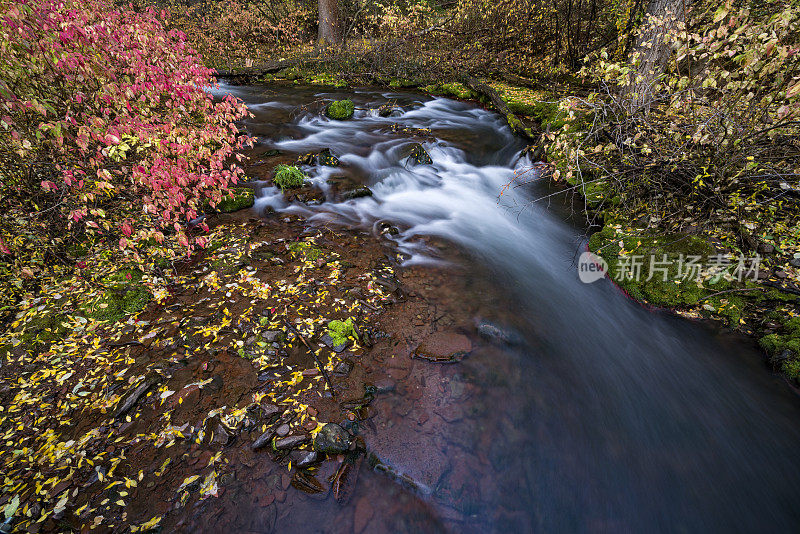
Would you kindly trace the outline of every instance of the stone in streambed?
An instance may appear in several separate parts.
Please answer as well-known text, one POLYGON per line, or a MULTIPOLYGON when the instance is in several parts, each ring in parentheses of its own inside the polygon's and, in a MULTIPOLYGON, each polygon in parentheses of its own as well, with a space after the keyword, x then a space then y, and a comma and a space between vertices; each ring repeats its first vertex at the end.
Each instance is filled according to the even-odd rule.
POLYGON ((298 447, 309 442, 311 438, 307 435, 303 434, 299 434, 297 435, 292 435, 281 438, 276 440, 274 445, 276 450, 282 450, 293 449, 298 447))
POLYGON ((214 435, 212 440, 212 444, 216 444, 224 446, 229 442, 230 438, 229 434, 222 424, 218 424, 214 431, 214 435))
POLYGON ((311 153, 305 154, 299 157, 296 163, 299 165, 318 165, 332 167, 339 167, 340 161, 332 152, 328 147, 318 153, 311 153))
POLYGON ((334 376, 348 376, 352 370, 354 366, 353 362, 349 360, 345 359, 336 366, 333 371, 334 376))
POLYGON ((390 116, 395 110, 395 106, 390 104, 386 104, 379 107, 376 111, 378 116, 385 118, 390 116))
POLYGON ((472 343, 466 336, 453 332, 442 331, 430 335, 419 345, 414 354, 416 358, 439 363, 451 363, 459 361, 472 351, 472 343))
POLYGON ((415 143, 406 151, 406 156, 413 164, 429 165, 434 163, 430 155, 424 148, 421 144, 415 143))
POLYGON ((346 349, 349 343, 343 343, 338 345, 334 345, 334 339, 328 334, 324 334, 320 339, 321 342, 336 352, 336 353, 340 353, 346 349))
POLYGON ((160 382, 160 375, 153 373, 148 374, 142 382, 122 399, 119 407, 115 413, 115 417, 119 418, 127 413, 140 399, 150 388, 160 382))
POLYGON ((339 454, 349 450, 351 439, 350 435, 347 431, 337 424, 333 423, 327 423, 315 437, 313 445, 314 449, 318 452, 328 454, 339 454))
POLYGON ((368 187, 359 183, 352 178, 347 176, 338 175, 330 177, 327 182, 330 186, 330 190, 334 201, 339 202, 359 198, 373 196, 372 190, 368 187))
POLYGON ((523 344, 521 336, 511 329, 504 328, 487 321, 476 321, 476 327, 478 332, 484 339, 497 344, 502 344, 514 346, 523 344))
POLYGON ((253 443, 252 448, 254 450, 261 448, 269 444, 274 436, 274 430, 269 430, 265 432, 253 443))
POLYGON ((319 462, 320 458, 318 453, 316 451, 302 450, 295 450, 290 453, 290 457, 293 465, 299 468, 304 468, 319 462))
POLYGON ((230 191, 229 196, 225 196, 216 207, 217 210, 224 213, 230 213, 252 207, 254 204, 254 193, 251 189, 241 187, 239 188, 232 188, 230 191))

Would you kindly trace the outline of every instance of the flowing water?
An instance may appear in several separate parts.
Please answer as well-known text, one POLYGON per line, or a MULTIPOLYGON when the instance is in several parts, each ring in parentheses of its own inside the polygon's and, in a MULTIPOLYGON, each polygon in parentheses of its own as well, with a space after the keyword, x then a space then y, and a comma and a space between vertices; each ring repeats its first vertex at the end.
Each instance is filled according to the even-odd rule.
MULTIPOLYGON (((446 473, 432 482, 431 494, 418 496, 429 510, 421 520, 391 522, 393 530, 426 531, 452 529, 451 510, 457 510, 460 530, 480 532, 516 530, 609 532, 630 531, 799 531, 800 519, 800 403, 789 387, 765 368, 751 341, 717 333, 706 326, 646 309, 627 299, 607 279, 590 285, 579 282, 574 261, 583 246, 584 229, 569 222, 562 208, 530 200, 550 193, 545 183, 536 182, 500 193, 516 173, 530 168, 530 161, 518 159, 523 146, 499 116, 469 104, 410 93, 368 90, 340 93, 293 86, 220 87, 247 102, 255 117, 245 122, 248 132, 259 137, 260 148, 301 154, 329 148, 343 161, 342 169, 318 167, 310 174, 324 189, 329 176, 343 172, 370 186, 375 196, 314 206, 288 205, 276 189, 264 186, 255 206, 301 213, 315 221, 369 229, 384 220, 402 229, 396 240, 409 265, 459 263, 452 276, 478 276, 483 299, 496 307, 485 314, 514 327, 526 340, 522 346, 473 354, 458 366, 461 380, 480 382, 489 392, 462 402, 466 420, 457 427, 459 448, 449 448, 446 473), (411 166, 402 157, 415 136, 389 129, 393 125, 431 129, 422 141, 434 164, 411 166), (330 121, 319 113, 320 100, 351 97, 357 108, 353 121, 330 121), (453 473, 461 473, 458 451, 471 449, 484 459, 454 492, 453 473), (368 110, 391 101, 405 109, 383 119, 368 110), (446 242, 464 253, 455 257, 445 246, 434 250, 430 242, 446 242)), ((398 498, 385 478, 383 483, 366 483, 373 500, 398 498)), ((425 458, 425 447, 448 447, 444 440, 413 444, 425 458)), ((414 470, 413 455, 395 459, 400 469, 414 470)), ((334 513, 329 505, 319 505, 321 516, 334 513)))

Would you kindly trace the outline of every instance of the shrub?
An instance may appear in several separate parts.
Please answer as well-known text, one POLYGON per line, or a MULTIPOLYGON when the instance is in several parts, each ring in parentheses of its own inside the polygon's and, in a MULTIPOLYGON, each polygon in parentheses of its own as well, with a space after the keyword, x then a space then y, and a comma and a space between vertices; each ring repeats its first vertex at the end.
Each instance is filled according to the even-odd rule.
POLYGON ((765 7, 766 13, 752 13, 747 6, 692 4, 685 26, 681 21, 664 40, 675 44, 665 72, 653 80, 640 95, 625 88, 642 86, 637 56, 623 62, 613 60, 614 50, 601 50, 581 74, 598 89, 590 95, 562 100, 558 120, 548 131, 549 153, 558 164, 552 174, 583 191, 592 182, 605 182, 606 199, 619 198, 623 210, 664 226, 676 226, 700 218, 734 227, 754 228, 793 223, 776 221, 790 213, 798 191, 797 179, 800 172, 800 153, 796 142, 800 113, 800 64, 796 59, 800 38, 800 7, 773 3, 765 7))
POLYGON ((214 81, 211 71, 203 66, 180 32, 166 31, 153 8, 143 12, 115 8, 109 0, 23 0, 0 3, 0 153, 4 166, 0 194, 4 216, 0 222, 0 276, 12 286, 23 287, 13 273, 28 271, 28 278, 35 278, 45 265, 66 257, 66 250, 78 242, 114 243, 128 260, 140 262, 144 242, 153 241, 177 251, 190 252, 195 244, 205 245, 205 237, 191 237, 184 230, 184 222, 195 218, 204 201, 216 206, 231 185, 243 178, 243 170, 235 164, 236 151, 252 140, 239 134, 233 123, 247 114, 244 104, 229 95, 216 104, 206 90, 214 81))

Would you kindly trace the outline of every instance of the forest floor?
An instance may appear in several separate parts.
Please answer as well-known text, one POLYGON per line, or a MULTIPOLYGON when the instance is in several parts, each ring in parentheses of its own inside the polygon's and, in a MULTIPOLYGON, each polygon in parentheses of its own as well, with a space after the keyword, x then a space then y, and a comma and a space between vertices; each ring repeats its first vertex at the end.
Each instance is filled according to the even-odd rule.
MULTIPOLYGON (((5 484, 0 506, 20 503, 23 519, 12 526, 22 531, 147 531, 154 528, 226 531, 266 531, 280 521, 278 502, 296 505, 331 494, 340 505, 351 499, 362 462, 420 493, 444 475, 445 461, 428 462, 420 473, 398 474, 380 460, 384 454, 419 454, 401 443, 420 441, 445 427, 437 421, 455 421, 457 400, 471 393, 446 363, 460 360, 480 342, 470 311, 451 294, 459 292, 459 282, 430 269, 395 269, 398 260, 390 239, 357 231, 313 226, 300 217, 256 213, 246 209, 210 217, 212 244, 207 250, 176 266, 166 293, 155 299, 141 298, 149 277, 128 270, 104 275, 99 292, 84 291, 85 279, 93 276, 89 267, 55 279, 22 307, 10 331, 0 338, 6 352, 0 386, 0 455, 5 484), (385 407, 375 405, 396 391, 403 394, 385 407), (391 421, 414 416, 411 428, 391 421)), ((414 503, 398 499, 393 512, 374 514, 369 498, 338 519, 337 532, 376 528, 414 503)))

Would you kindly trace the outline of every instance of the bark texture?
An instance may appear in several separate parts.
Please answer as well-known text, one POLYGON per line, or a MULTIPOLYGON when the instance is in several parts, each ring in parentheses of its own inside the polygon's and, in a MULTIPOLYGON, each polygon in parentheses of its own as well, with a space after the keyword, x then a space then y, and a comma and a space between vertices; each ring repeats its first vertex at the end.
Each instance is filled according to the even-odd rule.
POLYGON ((318 4, 319 12, 319 18, 318 39, 320 44, 325 45, 338 45, 342 43, 343 37, 343 30, 340 15, 338 0, 319 0, 318 4))
POLYGON ((633 109, 648 107, 651 97, 653 82, 664 73, 668 62, 674 48, 674 39, 670 38, 669 34, 685 21, 684 0, 649 0, 642 30, 632 50, 631 59, 637 62, 637 67, 626 90, 631 97, 631 105, 633 109))

